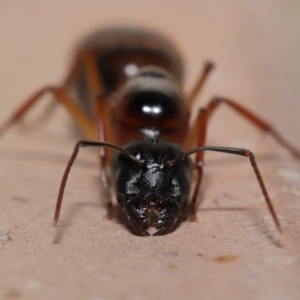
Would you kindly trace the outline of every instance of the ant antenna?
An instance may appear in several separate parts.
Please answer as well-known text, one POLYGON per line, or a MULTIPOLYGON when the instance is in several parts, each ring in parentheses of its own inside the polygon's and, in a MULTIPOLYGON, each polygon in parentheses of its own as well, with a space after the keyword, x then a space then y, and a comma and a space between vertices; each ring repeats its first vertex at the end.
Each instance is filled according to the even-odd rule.
POLYGON ((117 150, 129 158, 140 166, 144 165, 144 161, 141 160, 132 155, 131 153, 124 149, 114 144, 107 143, 103 142, 85 141, 79 141, 75 146, 72 154, 66 168, 64 173, 62 179, 58 195, 55 212, 54 219, 54 227, 57 224, 59 217, 62 202, 64 191, 68 177, 69 174, 72 166, 76 158, 79 151, 79 148, 84 147, 109 147, 117 150))
POLYGON ((202 151, 213 151, 226 153, 243 156, 245 157, 249 157, 252 166, 255 173, 261 189, 269 210, 278 231, 282 234, 282 231, 280 223, 276 213, 269 196, 261 175, 256 162, 254 155, 251 151, 245 149, 237 148, 222 147, 212 146, 208 146, 204 147, 199 147, 183 153, 175 158, 171 160, 165 162, 165 167, 172 167, 177 161, 186 156, 202 151))

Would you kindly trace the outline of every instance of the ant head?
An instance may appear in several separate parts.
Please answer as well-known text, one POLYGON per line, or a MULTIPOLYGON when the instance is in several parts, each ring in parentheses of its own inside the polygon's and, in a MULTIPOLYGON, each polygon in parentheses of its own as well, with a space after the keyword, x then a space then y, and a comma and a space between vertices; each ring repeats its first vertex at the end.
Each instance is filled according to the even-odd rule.
POLYGON ((152 226, 159 230, 154 235, 162 235, 170 232, 174 226, 182 210, 187 204, 191 188, 193 169, 193 165, 189 156, 183 155, 184 153, 177 144, 155 139, 138 139, 127 144, 124 149, 142 163, 138 164, 134 160, 120 152, 116 153, 112 160, 111 171, 113 183, 119 204, 123 207, 128 219, 136 233, 140 235, 149 235, 147 229, 152 226), (181 157, 174 163, 168 163, 175 160, 177 157, 181 157))

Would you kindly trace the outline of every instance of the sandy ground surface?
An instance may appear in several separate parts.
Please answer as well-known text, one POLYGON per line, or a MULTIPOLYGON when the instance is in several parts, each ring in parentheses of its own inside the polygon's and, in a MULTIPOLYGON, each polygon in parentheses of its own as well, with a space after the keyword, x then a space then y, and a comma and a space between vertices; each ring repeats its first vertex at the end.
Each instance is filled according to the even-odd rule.
MULTIPOLYGON (((248 160, 223 154, 208 154, 203 184, 199 198, 205 200, 198 212, 199 223, 182 222, 174 232, 165 236, 144 238, 133 235, 122 217, 112 221, 102 220, 105 213, 103 194, 99 182, 98 160, 95 152, 83 150, 74 167, 68 183, 59 226, 53 229, 52 222, 55 202, 62 173, 77 138, 72 129, 70 118, 59 108, 54 118, 39 129, 26 132, 14 129, 1 138, 0 149, 0 299, 85 299, 90 300, 135 299, 300 299, 300 162, 294 159, 272 139, 260 133, 226 107, 215 114, 208 135, 208 144, 250 148, 255 154, 285 233, 281 236, 274 227, 248 160)), ((159 30, 175 42, 183 54, 186 65, 185 91, 190 90, 205 59, 212 59, 218 65, 199 100, 199 105, 204 105, 214 95, 230 96, 262 116, 299 148, 300 104, 299 98, 300 50, 300 7, 298 1, 135 1, 131 0, 123 1, 4 1, 0 1, 0 38, 1 44, 0 67, 0 120, 4 120, 21 101, 42 85, 59 83, 70 64, 73 47, 83 35, 95 29, 120 24, 136 24, 159 30)))

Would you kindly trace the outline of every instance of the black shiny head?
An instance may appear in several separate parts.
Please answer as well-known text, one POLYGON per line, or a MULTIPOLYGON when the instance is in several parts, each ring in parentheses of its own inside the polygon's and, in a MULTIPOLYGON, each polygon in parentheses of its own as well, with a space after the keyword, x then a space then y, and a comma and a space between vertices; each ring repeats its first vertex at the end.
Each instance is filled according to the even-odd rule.
POLYGON ((118 202, 124 209, 130 223, 137 234, 144 236, 149 235, 147 230, 152 226, 159 230, 153 235, 161 235, 169 233, 175 225, 182 210, 187 205, 191 188, 193 173, 193 165, 190 157, 185 155, 183 150, 176 144, 159 139, 137 139, 125 145, 124 149, 143 163, 139 164, 127 156, 122 153, 117 152, 112 159, 111 168, 112 179, 118 202), (181 157, 172 164, 168 163, 177 157, 181 157))

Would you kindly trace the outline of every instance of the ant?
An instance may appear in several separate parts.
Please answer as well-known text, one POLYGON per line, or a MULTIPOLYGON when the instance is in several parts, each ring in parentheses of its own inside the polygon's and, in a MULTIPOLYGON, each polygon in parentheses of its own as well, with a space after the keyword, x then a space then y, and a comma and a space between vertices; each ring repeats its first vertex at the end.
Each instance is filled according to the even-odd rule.
POLYGON ((196 121, 189 128, 190 107, 201 90, 213 67, 212 62, 206 62, 194 88, 188 95, 184 95, 181 88, 183 73, 183 66, 181 58, 176 49, 167 39, 153 32, 135 28, 113 28, 97 32, 87 37, 78 47, 73 64, 61 86, 47 86, 39 90, 25 102, 0 128, 0 135, 13 125, 19 122, 32 107, 47 93, 54 95, 55 99, 66 108, 77 124, 90 141, 80 141, 76 144, 63 176, 58 196, 54 218, 54 226, 58 223, 67 178, 80 147, 98 147, 101 161, 100 170, 101 179, 107 202, 107 219, 113 219, 113 209, 110 191, 111 183, 118 202, 122 207, 136 235, 147 236, 151 234, 147 231, 151 225, 157 229, 154 235, 162 235, 172 232, 184 207, 189 206, 189 221, 196 221, 196 202, 203 174, 204 151, 214 151, 243 156, 249 158, 271 215, 278 230, 282 232, 278 218, 269 197, 253 153, 245 149, 211 146, 205 146, 207 125, 214 111, 222 104, 227 105, 262 131, 267 132, 294 156, 300 160, 300 152, 286 141, 276 130, 256 115, 233 100, 221 97, 213 98, 205 108, 199 109, 196 121), (191 194, 194 169, 197 171, 193 193, 191 194), (78 102, 74 101, 69 91, 76 95, 78 102), (196 153, 194 163, 190 155, 196 153), (110 173, 108 166, 110 160, 110 173))

